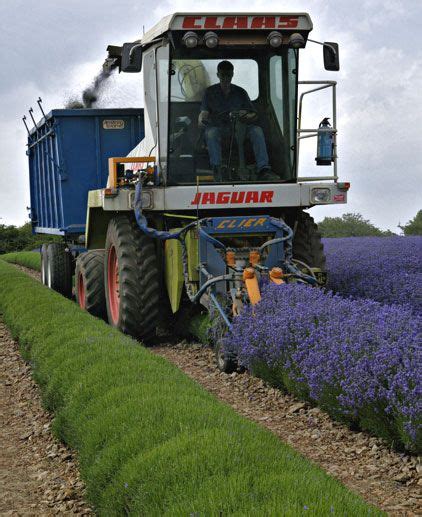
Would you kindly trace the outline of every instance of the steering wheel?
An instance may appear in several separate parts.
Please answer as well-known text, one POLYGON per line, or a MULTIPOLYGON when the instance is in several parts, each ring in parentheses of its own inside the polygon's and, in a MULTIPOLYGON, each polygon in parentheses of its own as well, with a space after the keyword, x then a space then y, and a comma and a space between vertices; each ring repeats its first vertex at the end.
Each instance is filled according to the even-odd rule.
MULTIPOLYGON (((257 113, 255 110, 242 108, 242 109, 225 110, 225 111, 217 113, 216 116, 224 120, 228 118, 232 121, 238 121, 242 123, 247 123, 247 117, 250 113, 256 115, 257 113)), ((253 121, 256 119, 251 117, 251 121, 253 121)))

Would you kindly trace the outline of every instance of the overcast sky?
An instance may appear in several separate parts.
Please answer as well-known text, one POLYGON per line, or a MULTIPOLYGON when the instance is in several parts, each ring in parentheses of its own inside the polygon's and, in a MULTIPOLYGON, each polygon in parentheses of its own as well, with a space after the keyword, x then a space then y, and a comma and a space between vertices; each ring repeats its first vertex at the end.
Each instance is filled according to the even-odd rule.
MULTIPOLYGON (((309 43, 301 55, 300 80, 334 79, 338 81, 338 147, 340 180, 352 183, 348 205, 315 208, 310 211, 317 220, 347 212, 358 212, 381 228, 398 231, 397 226, 413 218, 422 205, 422 39, 420 28, 422 9, 422 0, 365 0, 353 2, 342 0, 253 1, 249 2, 231 0, 230 11, 309 12, 314 25, 310 38, 325 41, 337 41, 340 45, 341 72, 330 73, 323 70, 322 47, 309 43)), ((144 0, 0 0, 0 47, 2 54, 0 77, 0 223, 22 225, 28 218, 26 208, 29 204, 28 165, 25 153, 26 133, 21 118, 32 105, 37 113, 36 99, 41 95, 46 110, 63 107, 69 97, 77 96, 99 71, 106 54, 107 44, 118 44, 136 39, 163 16, 175 11, 225 11, 228 3, 222 0, 206 1, 162 1, 154 8, 144 0)), ((101 102, 100 107, 134 107, 142 105, 140 74, 122 74, 113 76, 101 102)), ((305 121, 315 127, 325 114, 328 99, 321 96, 320 100, 308 101, 305 121)), ((314 167, 310 152, 314 153, 315 141, 310 139, 308 151, 302 163, 301 175, 309 176, 326 169, 314 167)))

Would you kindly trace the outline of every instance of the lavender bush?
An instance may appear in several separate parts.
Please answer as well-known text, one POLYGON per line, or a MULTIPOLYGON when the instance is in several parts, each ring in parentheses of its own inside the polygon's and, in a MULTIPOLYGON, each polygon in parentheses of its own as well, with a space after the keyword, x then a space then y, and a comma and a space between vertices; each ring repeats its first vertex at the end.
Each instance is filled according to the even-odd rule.
POLYGON ((288 285, 276 286, 272 284, 264 288, 262 301, 254 307, 248 307, 234 321, 233 330, 225 339, 224 347, 238 355, 239 363, 267 380, 319 405, 334 417, 354 423, 400 446, 415 451, 421 450, 422 384, 421 380, 422 360, 421 317, 414 314, 410 308, 384 305, 371 300, 352 300, 301 285, 288 285))
POLYGON ((338 293, 356 298, 369 298, 386 304, 400 304, 410 306, 416 311, 422 311, 422 236, 415 236, 397 237, 366 237, 332 238, 323 239, 327 260, 327 266, 329 274, 329 282, 328 287, 338 293))

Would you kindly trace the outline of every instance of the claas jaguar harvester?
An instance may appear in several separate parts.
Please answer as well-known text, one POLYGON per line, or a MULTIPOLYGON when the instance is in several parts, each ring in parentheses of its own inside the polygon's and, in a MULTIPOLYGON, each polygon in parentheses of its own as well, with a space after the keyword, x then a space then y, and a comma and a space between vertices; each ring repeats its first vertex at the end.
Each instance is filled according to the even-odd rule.
POLYGON ((63 294, 72 296, 72 276, 78 305, 146 344, 153 342, 157 327, 165 320, 179 323, 204 314, 215 327, 214 338, 220 370, 231 371, 237 364, 220 346, 221 337, 246 304, 258 304, 264 283, 304 282, 313 285, 324 284, 326 277, 324 252, 316 224, 305 210, 316 205, 346 203, 349 184, 337 181, 336 81, 298 81, 300 50, 313 43, 321 44, 325 70, 339 70, 339 51, 337 43, 312 41, 308 37, 313 25, 308 14, 215 14, 174 14, 163 19, 137 41, 109 47, 104 67, 130 73, 143 72, 144 109, 81 109, 53 110, 36 125, 31 107, 30 114, 36 127, 28 130, 32 224, 35 232, 62 235, 64 240, 41 247, 43 283, 63 294), (302 106, 305 95, 324 89, 332 93, 332 113, 313 128, 302 128, 302 106), (317 148, 316 165, 330 166, 328 176, 299 176, 299 142, 314 137, 317 148))

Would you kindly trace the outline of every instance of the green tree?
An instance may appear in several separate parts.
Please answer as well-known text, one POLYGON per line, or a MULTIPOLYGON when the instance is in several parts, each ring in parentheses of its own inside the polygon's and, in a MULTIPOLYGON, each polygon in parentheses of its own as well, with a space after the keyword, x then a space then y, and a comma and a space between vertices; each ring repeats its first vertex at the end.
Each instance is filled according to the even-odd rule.
POLYGON ((19 227, 11 225, 0 225, 0 254, 18 251, 28 251, 38 247, 45 242, 50 242, 60 240, 60 237, 42 234, 37 234, 33 235, 32 232, 31 223, 27 222, 23 226, 19 227))
POLYGON ((407 222, 404 226, 398 225, 401 230, 403 231, 404 235, 422 235, 422 210, 419 210, 414 218, 407 222))
POLYGON ((318 223, 318 227, 323 237, 341 237, 364 236, 380 236, 395 235, 390 231, 384 232, 375 226, 368 220, 364 219, 362 215, 358 213, 347 213, 339 217, 325 217, 322 222, 318 223))

